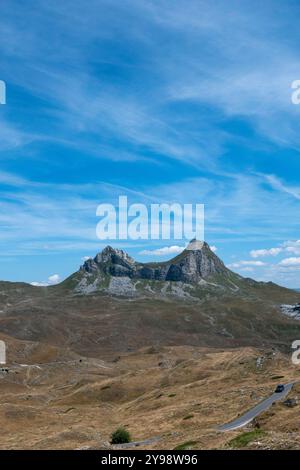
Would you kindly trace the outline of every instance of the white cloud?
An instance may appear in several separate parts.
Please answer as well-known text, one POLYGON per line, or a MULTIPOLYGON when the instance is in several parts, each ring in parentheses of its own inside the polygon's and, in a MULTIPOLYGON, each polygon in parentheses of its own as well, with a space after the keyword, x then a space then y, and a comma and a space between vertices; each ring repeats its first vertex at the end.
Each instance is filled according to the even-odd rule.
POLYGON ((295 254, 300 255, 300 240, 295 240, 297 241, 289 241, 284 243, 285 250, 290 253, 291 253, 295 254))
POLYGON ((277 248, 265 249, 251 250, 250 253, 251 257, 255 258, 267 256, 276 256, 283 251, 283 248, 279 248, 279 247, 277 248))
MULTIPOLYGON (((183 245, 185 246, 172 245, 174 246, 168 246, 160 248, 153 250, 144 250, 139 253, 139 254, 149 256, 165 256, 169 255, 178 254, 182 252, 187 246, 187 244, 183 245)), ((217 251, 217 247, 213 245, 209 247, 214 253, 217 251)))
POLYGON ((176 245, 172 246, 168 246, 160 248, 153 250, 144 250, 140 252, 141 255, 154 256, 163 256, 177 254, 181 253, 185 248, 187 246, 179 246, 176 245))
POLYGON ((48 283, 51 284, 56 284, 60 282, 60 276, 58 274, 54 274, 48 277, 48 283))
POLYGON ((299 266, 300 264, 300 257, 289 257, 291 258, 286 258, 280 261, 279 265, 282 266, 299 266))
POLYGON ((48 283, 44 282, 32 282, 30 283, 32 286, 39 287, 45 287, 49 285, 48 283))
POLYGON ((60 276, 58 274, 54 274, 50 276, 49 276, 47 281, 37 282, 36 281, 32 282, 31 283, 32 286, 41 287, 45 287, 50 285, 54 285, 60 282, 61 280, 60 276))
POLYGON ((268 264, 261 261, 243 260, 241 261, 229 264, 228 267, 231 268, 240 268, 246 266, 246 267, 249 266, 260 267, 265 266, 268 264))
POLYGON ((251 257, 255 258, 269 256, 276 256, 281 253, 287 252, 288 253, 292 253, 298 255, 300 255, 300 240, 295 240, 297 241, 289 241, 282 243, 279 247, 275 247, 267 249, 265 249, 251 250, 250 253, 251 257))

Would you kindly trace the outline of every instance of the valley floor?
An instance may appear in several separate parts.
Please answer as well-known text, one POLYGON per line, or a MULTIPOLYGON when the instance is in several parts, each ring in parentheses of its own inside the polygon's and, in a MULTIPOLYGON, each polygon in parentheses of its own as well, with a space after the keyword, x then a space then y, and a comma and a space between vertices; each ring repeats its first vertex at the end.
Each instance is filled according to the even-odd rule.
MULTIPOLYGON (((118 426, 124 426, 130 431, 133 441, 147 441, 138 448, 155 449, 213 449, 252 448, 263 449, 300 448, 300 405, 290 408, 281 403, 276 404, 246 428, 230 432, 217 432, 218 426, 235 418, 272 393, 277 384, 300 380, 300 368, 292 364, 291 358, 271 349, 263 351, 254 348, 220 349, 177 346, 160 348, 154 346, 117 356, 105 361, 95 358, 88 358, 54 347, 8 339, 14 359, 8 366, 9 370, 0 372, 0 418, 1 422, 0 449, 110 449, 110 435, 118 426)), ((296 397, 300 392, 300 386, 296 385, 288 397, 296 397)))

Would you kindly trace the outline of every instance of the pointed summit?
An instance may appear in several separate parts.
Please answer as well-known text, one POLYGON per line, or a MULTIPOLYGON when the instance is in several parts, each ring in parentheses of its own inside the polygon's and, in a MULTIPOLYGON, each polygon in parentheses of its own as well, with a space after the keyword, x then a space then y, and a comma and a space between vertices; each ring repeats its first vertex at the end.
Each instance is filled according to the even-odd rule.
POLYGON ((87 272, 89 273, 102 271, 106 274, 117 276, 123 276, 127 275, 135 264, 135 261, 124 251, 119 249, 115 249, 110 246, 106 246, 104 249, 93 258, 88 259, 81 267, 81 271, 87 272))
POLYGON ((195 238, 191 240, 186 248, 186 250, 194 251, 201 250, 204 246, 205 244, 208 247, 207 243, 203 241, 198 240, 195 238))
POLYGON ((103 249, 101 253, 98 253, 94 259, 94 260, 97 264, 101 263, 112 262, 123 261, 130 264, 134 263, 134 261, 127 253, 120 249, 115 249, 108 245, 103 249))

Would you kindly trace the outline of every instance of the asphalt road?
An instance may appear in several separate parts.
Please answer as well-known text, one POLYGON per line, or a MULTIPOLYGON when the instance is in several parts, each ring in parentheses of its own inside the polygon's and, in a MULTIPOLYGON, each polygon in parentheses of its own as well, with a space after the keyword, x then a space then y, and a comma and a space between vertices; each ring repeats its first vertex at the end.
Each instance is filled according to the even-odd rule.
POLYGON ((134 447, 136 447, 148 445, 155 443, 161 440, 161 437, 157 436, 159 437, 155 437, 151 438, 141 441, 129 442, 131 443, 117 444, 113 445, 112 444, 113 448, 120 449, 124 449, 134 447))
POLYGON ((288 394, 293 387, 294 383, 286 384, 283 392, 279 393, 274 393, 266 399, 261 402, 253 408, 251 409, 243 415, 236 419, 230 422, 219 427, 218 428, 219 431, 228 431, 236 429, 244 426, 251 422, 254 418, 270 407, 273 403, 282 399, 288 394))

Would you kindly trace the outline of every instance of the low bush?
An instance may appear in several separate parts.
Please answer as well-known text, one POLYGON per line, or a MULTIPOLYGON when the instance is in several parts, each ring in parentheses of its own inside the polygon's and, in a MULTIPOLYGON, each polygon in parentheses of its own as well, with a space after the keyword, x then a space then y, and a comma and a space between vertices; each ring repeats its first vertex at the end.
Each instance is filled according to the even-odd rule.
POLYGON ((111 444, 120 444, 127 443, 131 442, 131 438, 130 434, 125 428, 121 427, 118 428, 118 429, 111 434, 111 444))

